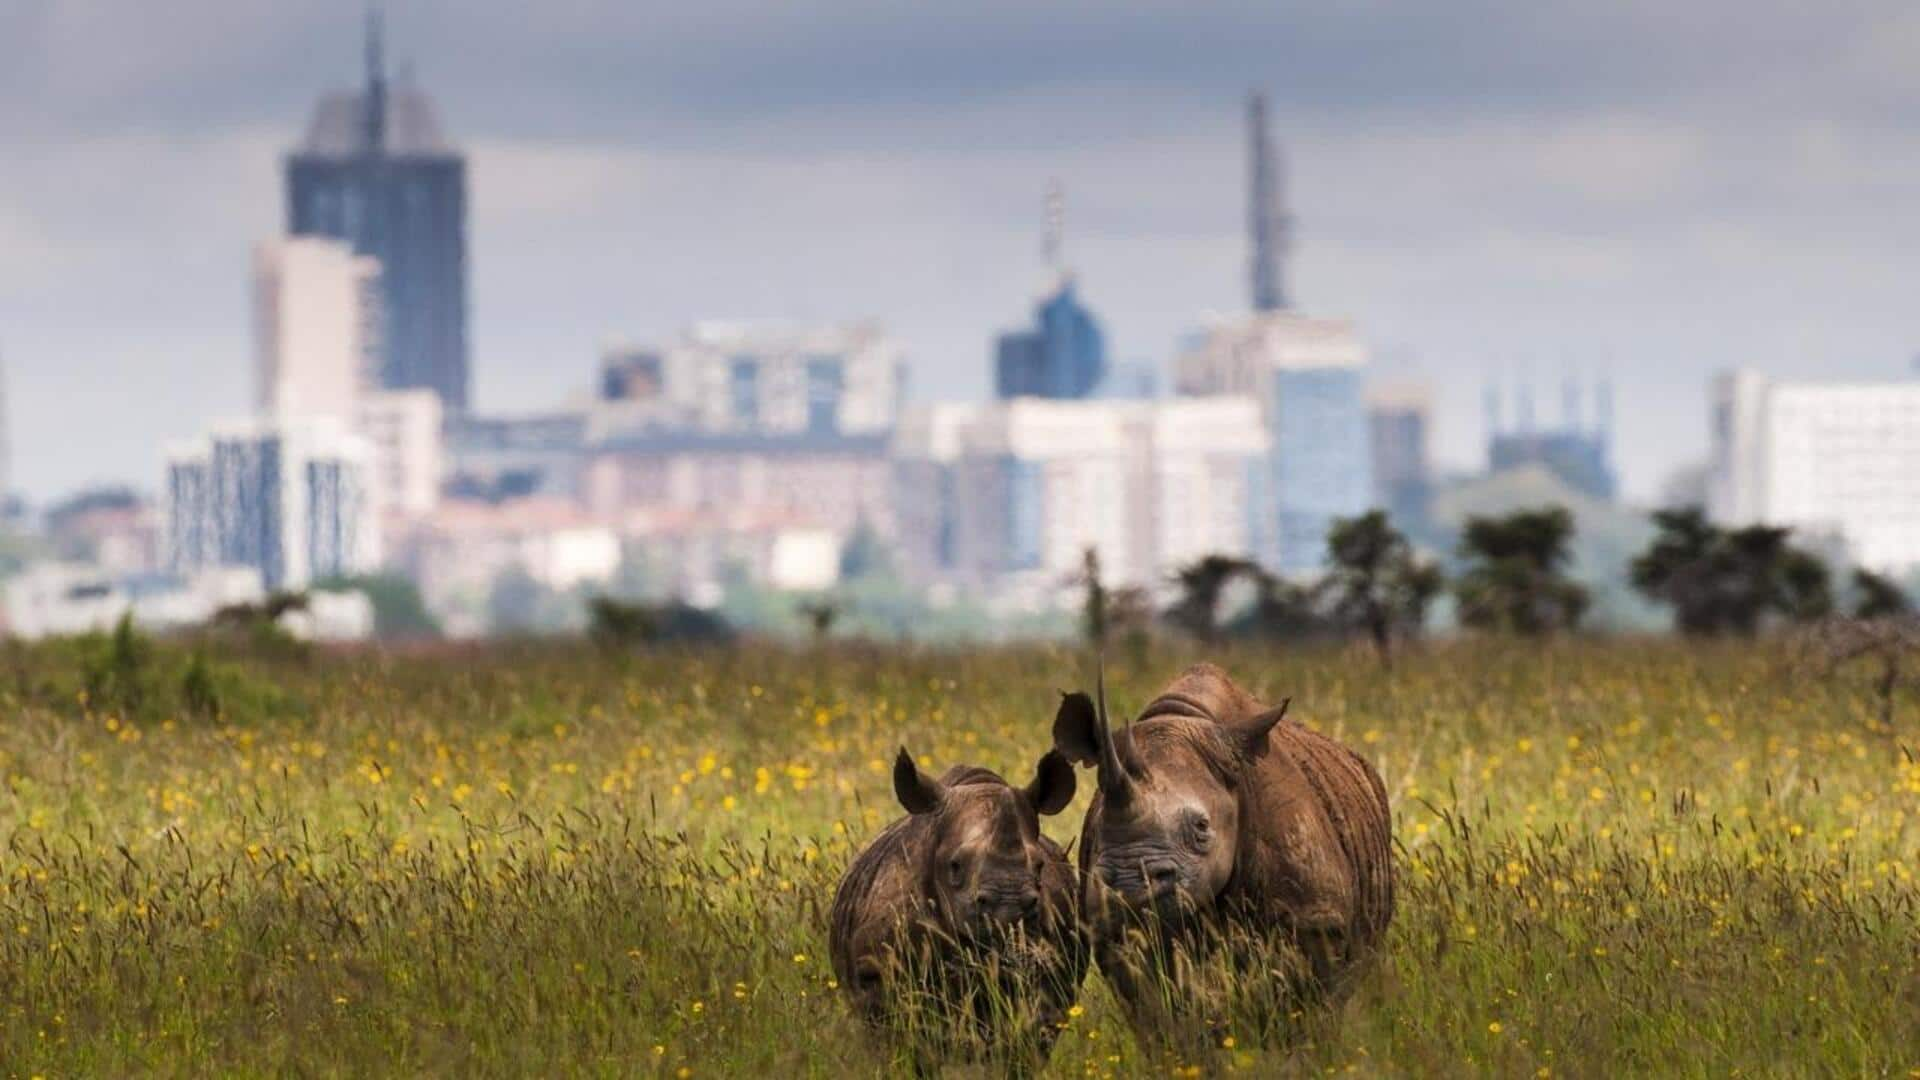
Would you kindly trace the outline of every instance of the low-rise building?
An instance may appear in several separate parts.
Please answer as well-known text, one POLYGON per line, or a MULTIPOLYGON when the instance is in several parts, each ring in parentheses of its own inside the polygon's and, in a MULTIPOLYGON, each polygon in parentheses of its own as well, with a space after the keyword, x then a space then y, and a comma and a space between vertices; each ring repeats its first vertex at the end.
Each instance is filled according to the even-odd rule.
POLYGON ((160 631, 203 624, 218 611, 231 605, 258 603, 266 597, 259 572, 251 568, 207 568, 183 575, 117 573, 99 565, 54 562, 37 564, 8 580, 4 588, 6 625, 9 634, 28 639, 110 631, 124 616, 145 630, 160 631))
POLYGON ((901 349, 882 329, 872 323, 811 327, 765 326, 726 322, 702 322, 692 327, 680 340, 666 347, 617 346, 605 352, 595 414, 595 439, 614 438, 660 430, 777 437, 805 435, 882 436, 894 426, 905 389, 905 372, 901 349))
POLYGON ((693 432, 662 432, 605 439, 592 448, 585 489, 585 506, 604 520, 619 520, 637 512, 684 511, 725 515, 735 513, 831 529, 844 535, 862 522, 885 537, 893 534, 891 475, 885 436, 851 436, 831 434, 733 435, 693 432))
POLYGON ((218 427, 203 439, 175 447, 169 456, 166 485, 168 566, 177 574, 222 567, 251 567, 259 572, 267 589, 302 589, 316 579, 369 572, 379 564, 379 537, 371 496, 371 447, 344 422, 331 417, 279 418, 247 420, 218 427))
POLYGON ((655 597, 678 599, 704 608, 719 603, 729 583, 740 580, 770 589, 808 591, 830 588, 839 579, 840 561, 847 537, 842 530, 793 516, 749 511, 643 510, 627 513, 615 524, 642 590, 655 597))
POLYGON ((467 500, 497 501, 530 497, 573 499, 579 497, 586 458, 588 416, 584 411, 560 411, 508 416, 450 416, 444 428, 443 489, 450 497, 467 500))
POLYGON ((425 388, 371 392, 360 397, 354 424, 360 434, 369 442, 372 454, 372 497, 383 516, 417 517, 432 511, 439 501, 444 472, 442 403, 436 393, 425 388))
POLYGON ((495 582, 504 574, 516 570, 547 589, 563 591, 610 580, 619 568, 622 555, 619 537, 607 525, 567 500, 539 496, 491 502, 452 499, 443 501, 432 513, 409 523, 397 536, 391 563, 416 583, 428 608, 444 621, 449 634, 480 633, 486 626, 477 616, 495 582))
POLYGON ((149 499, 127 488, 107 488, 81 492, 49 508, 44 517, 44 533, 59 560, 92 564, 112 574, 129 575, 151 574, 161 568, 161 514, 149 499))
POLYGON ((1079 573, 1086 549, 1096 549, 1110 584, 1160 586, 1174 568, 1208 554, 1250 555, 1259 550, 1272 520, 1264 476, 1270 445, 1257 401, 1249 397, 1190 397, 1151 401, 1066 401, 1025 398, 972 406, 936 406, 909 416, 896 443, 897 484, 906 528, 902 547, 907 565, 917 577, 1006 592, 1029 606, 1047 603, 1079 573))

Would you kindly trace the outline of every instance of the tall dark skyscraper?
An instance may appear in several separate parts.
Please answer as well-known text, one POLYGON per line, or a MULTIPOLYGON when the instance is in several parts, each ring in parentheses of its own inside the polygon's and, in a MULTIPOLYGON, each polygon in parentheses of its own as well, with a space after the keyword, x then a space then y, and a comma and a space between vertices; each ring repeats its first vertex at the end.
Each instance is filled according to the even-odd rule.
POLYGON ((1280 265, 1288 245, 1289 219, 1283 207, 1280 169, 1268 130, 1266 97, 1262 92, 1250 94, 1248 105, 1249 144, 1249 227, 1251 240, 1250 279, 1253 309, 1260 312, 1283 310, 1289 306, 1280 265))
POLYGON ((376 257, 382 265, 385 323, 382 386, 435 389, 449 413, 464 412, 469 398, 466 279, 466 172, 464 158, 442 138, 430 99, 405 81, 390 89, 384 63, 381 20, 377 10, 369 12, 366 43, 366 85, 362 91, 330 94, 318 104, 303 144, 286 158, 287 228, 292 234, 328 236, 350 242, 358 253, 376 257))

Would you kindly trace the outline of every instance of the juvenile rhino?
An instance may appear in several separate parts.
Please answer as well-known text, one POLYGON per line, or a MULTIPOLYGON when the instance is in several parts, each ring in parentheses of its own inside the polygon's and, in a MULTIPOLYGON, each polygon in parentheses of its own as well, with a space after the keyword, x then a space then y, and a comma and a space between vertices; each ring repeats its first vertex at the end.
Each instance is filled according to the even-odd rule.
POLYGON ((831 914, 830 951, 835 973, 863 1021, 909 1039, 917 1059, 954 1052, 1044 1061, 1089 966, 1089 942, 1077 916, 1073 871, 1061 848, 1039 832, 1038 816, 1057 814, 1071 802, 1076 789, 1075 769, 1054 750, 1041 757, 1032 783, 1018 790, 987 769, 956 765, 937 780, 925 775, 903 748, 892 772, 896 797, 910 814, 889 826, 857 856, 838 887, 831 914))
POLYGON ((1269 709, 1233 683, 1220 668, 1201 663, 1180 675, 1121 733, 1109 729, 1102 678, 1096 703, 1081 692, 1064 696, 1054 726, 1055 747, 1080 764, 1097 766, 1098 788, 1082 829, 1083 906, 1093 924, 1099 962, 1139 1023, 1147 1022, 1161 1004, 1181 1002, 1146 978, 1174 962, 1169 949, 1127 950, 1129 928, 1153 928, 1132 941, 1193 941, 1200 931, 1226 927, 1292 942, 1307 970, 1306 989, 1328 987, 1382 937, 1393 912, 1390 816, 1383 785, 1373 767, 1341 743, 1284 719, 1287 703, 1269 709))

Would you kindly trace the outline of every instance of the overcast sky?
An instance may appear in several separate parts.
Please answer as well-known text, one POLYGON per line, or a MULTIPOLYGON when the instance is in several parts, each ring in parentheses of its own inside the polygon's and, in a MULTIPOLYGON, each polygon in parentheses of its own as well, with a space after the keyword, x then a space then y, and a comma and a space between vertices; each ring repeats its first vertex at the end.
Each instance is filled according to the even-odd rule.
MULTIPOLYGON (((1650 497, 1672 469, 1705 453, 1706 382, 1715 370, 1744 363, 1782 374, 1902 375, 1920 344, 1920 7, 1899 3, 1696 0, 1674 3, 1045 4, 1008 0, 941 6, 864 2, 390 0, 390 48, 437 101, 444 129, 470 153, 472 335, 479 408, 523 411, 583 393, 605 340, 664 338, 695 318, 882 319, 906 343, 917 398, 984 395, 991 334, 1023 320, 1038 284, 1042 191, 1057 176, 1068 191, 1066 251, 1119 359, 1163 364, 1205 313, 1245 308, 1243 96, 1254 85, 1270 91, 1298 233, 1288 281, 1303 311, 1354 318, 1383 370, 1423 374, 1439 388, 1437 452, 1448 466, 1481 461, 1480 390, 1491 373, 1532 372, 1545 418, 1558 416, 1562 375, 1609 369, 1617 386, 1618 451, 1630 493, 1650 497)), ((157 487, 163 444, 246 408, 249 392, 248 251, 281 226, 280 155, 301 135, 318 94, 360 80, 359 6, 340 0, 0 0, 0 331, 16 485, 40 499, 102 480, 157 487)))

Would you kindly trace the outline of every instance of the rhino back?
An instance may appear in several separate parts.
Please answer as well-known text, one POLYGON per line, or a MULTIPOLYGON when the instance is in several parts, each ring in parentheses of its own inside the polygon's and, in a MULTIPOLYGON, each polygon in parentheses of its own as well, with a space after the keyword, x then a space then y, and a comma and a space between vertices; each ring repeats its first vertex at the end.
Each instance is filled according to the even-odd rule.
POLYGON ((830 913, 830 955, 837 979, 851 991, 859 985, 856 975, 860 961, 877 953, 896 929, 913 916, 920 904, 919 871, 930 836, 922 821, 909 816, 891 824, 858 854, 840 881, 830 913))
POLYGON ((1213 720, 1251 716, 1265 710, 1260 702, 1237 684, 1217 665, 1203 662, 1192 665, 1171 681, 1141 713, 1139 719, 1143 721, 1159 716, 1187 716, 1213 720))
POLYGON ((1372 766, 1344 744, 1294 722, 1282 722, 1269 736, 1268 752, 1256 759, 1248 790, 1247 819, 1241 822, 1243 857, 1236 884, 1245 899, 1261 904, 1277 902, 1288 914, 1324 926, 1335 919, 1353 945, 1370 946, 1384 931, 1394 911, 1390 813, 1383 784, 1372 766))

